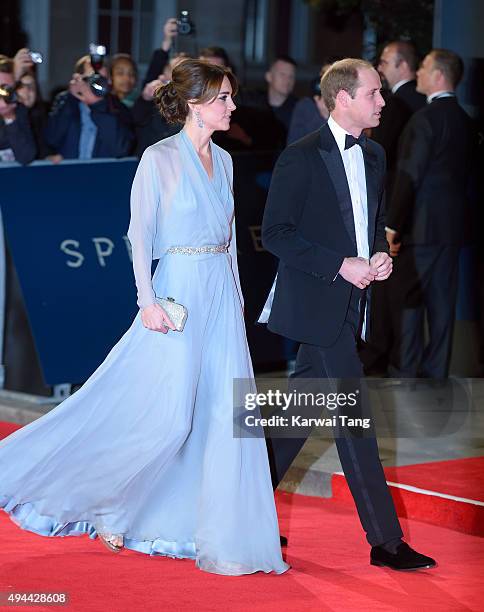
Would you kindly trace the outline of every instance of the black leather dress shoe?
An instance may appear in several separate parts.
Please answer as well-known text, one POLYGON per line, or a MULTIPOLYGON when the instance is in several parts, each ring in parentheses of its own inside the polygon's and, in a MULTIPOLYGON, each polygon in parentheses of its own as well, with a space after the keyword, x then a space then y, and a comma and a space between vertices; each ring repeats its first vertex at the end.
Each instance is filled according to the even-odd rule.
POLYGON ((436 566, 436 561, 429 557, 421 554, 412 549, 407 543, 403 542, 397 546, 396 553, 390 553, 380 546, 376 546, 371 549, 370 558, 371 565, 388 567, 395 570, 404 571, 409 571, 421 569, 428 569, 436 566))
POLYGON ((288 540, 286 536, 280 535, 280 543, 281 547, 287 547, 288 543, 288 540))

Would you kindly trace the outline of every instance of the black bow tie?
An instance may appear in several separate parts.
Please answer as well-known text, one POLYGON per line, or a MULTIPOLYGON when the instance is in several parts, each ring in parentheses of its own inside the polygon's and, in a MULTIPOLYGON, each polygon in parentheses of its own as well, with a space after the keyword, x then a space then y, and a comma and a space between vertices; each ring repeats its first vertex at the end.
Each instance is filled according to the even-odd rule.
POLYGON ((346 134, 345 139, 345 151, 355 145, 358 145, 363 148, 366 142, 366 137, 363 133, 357 138, 349 134, 346 134))

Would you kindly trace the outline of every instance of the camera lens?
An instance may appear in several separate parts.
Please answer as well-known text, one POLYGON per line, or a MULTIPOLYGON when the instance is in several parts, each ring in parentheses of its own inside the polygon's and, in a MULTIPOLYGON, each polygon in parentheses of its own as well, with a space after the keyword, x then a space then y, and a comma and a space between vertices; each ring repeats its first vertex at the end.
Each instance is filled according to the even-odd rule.
POLYGON ((177 21, 177 30, 180 35, 189 35, 194 33, 194 24, 190 20, 189 16, 189 12, 185 10, 181 10, 179 18, 177 21))

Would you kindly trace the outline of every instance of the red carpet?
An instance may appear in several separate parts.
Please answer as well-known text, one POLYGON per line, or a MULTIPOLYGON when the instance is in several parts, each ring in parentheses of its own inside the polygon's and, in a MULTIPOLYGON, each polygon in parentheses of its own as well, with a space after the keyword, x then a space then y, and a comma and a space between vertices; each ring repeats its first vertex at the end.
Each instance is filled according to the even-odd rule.
POLYGON ((9 435, 22 426, 14 423, 2 422, 0 420, 0 439, 1 439, 9 435))
MULTIPOLYGON (((0 591, 69 592, 70 602, 65 609, 83 612, 111 610, 115 612, 159 611, 167 609, 178 611, 238 611, 257 610, 268 612, 285 610, 298 612, 355 611, 418 611, 453 612, 482 610, 482 577, 484 573, 484 548, 480 538, 455 531, 406 519, 402 523, 407 541, 416 548, 436 558, 440 566, 427 572, 400 573, 370 566, 368 561, 369 551, 353 506, 331 500, 279 493, 277 497, 281 531, 290 538, 286 558, 293 568, 283 576, 257 575, 241 577, 226 577, 207 574, 196 569, 193 562, 149 557, 129 551, 114 556, 98 542, 85 537, 45 538, 18 529, 4 513, 0 512, 0 591)), ((53 607, 35 606, 37 610, 52 611, 53 607)), ((18 610, 33 610, 22 606, 18 610)), ((3 424, 0 432, 7 433, 3 424)))
MULTIPOLYGON (((484 457, 477 457, 397 467, 384 468, 385 474, 393 496, 399 516, 405 517, 483 537, 484 533, 484 457)), ((343 474, 334 474, 332 479, 333 499, 343 502, 353 502, 343 474)))
MULTIPOLYGON (((438 559, 439 567, 427 572, 399 573, 369 566, 368 551, 354 508, 330 500, 283 494, 278 496, 281 531, 289 537, 287 559, 293 568, 283 576, 259 575, 232 578, 207 574, 195 569, 193 562, 150 557, 128 551, 115 556, 97 542, 84 537, 44 538, 18 529, 5 514, 0 513, 0 536, 2 544, 0 552, 0 590, 69 592, 70 601, 67 609, 82 612, 111 610, 117 612, 158 611, 168 609, 178 611, 230 610, 237 611, 257 610, 268 612, 284 610, 302 612, 396 610, 414 612, 418 610, 456 612, 482 609, 482 577, 484 573, 484 548, 479 538, 412 521, 402 520, 408 542, 438 559)), ((52 608, 35 606, 35 609, 47 610, 52 608)))

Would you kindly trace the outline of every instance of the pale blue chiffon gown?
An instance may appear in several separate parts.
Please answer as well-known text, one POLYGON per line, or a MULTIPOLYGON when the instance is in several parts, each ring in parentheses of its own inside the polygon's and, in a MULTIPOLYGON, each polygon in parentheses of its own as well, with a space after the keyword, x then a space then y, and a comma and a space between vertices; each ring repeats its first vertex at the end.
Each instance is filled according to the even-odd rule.
POLYGON ((94 538, 97 531, 123 535, 126 547, 142 553, 194 559, 200 569, 221 574, 238 575, 260 571, 282 573, 288 569, 281 556, 278 526, 264 438, 238 438, 233 436, 233 379, 254 377, 244 327, 242 299, 236 262, 231 157, 211 142, 214 176, 210 180, 185 130, 148 148, 141 159, 132 187, 130 238, 140 308, 154 302, 155 296, 170 296, 187 307, 189 314, 184 331, 165 334, 144 329, 139 313, 128 331, 82 388, 52 411, 0 442, 0 505, 21 528, 46 536, 88 535, 94 538), (202 247, 228 244, 228 252, 190 254, 167 251, 172 247, 202 247), (160 258, 152 280, 151 261, 160 258))

